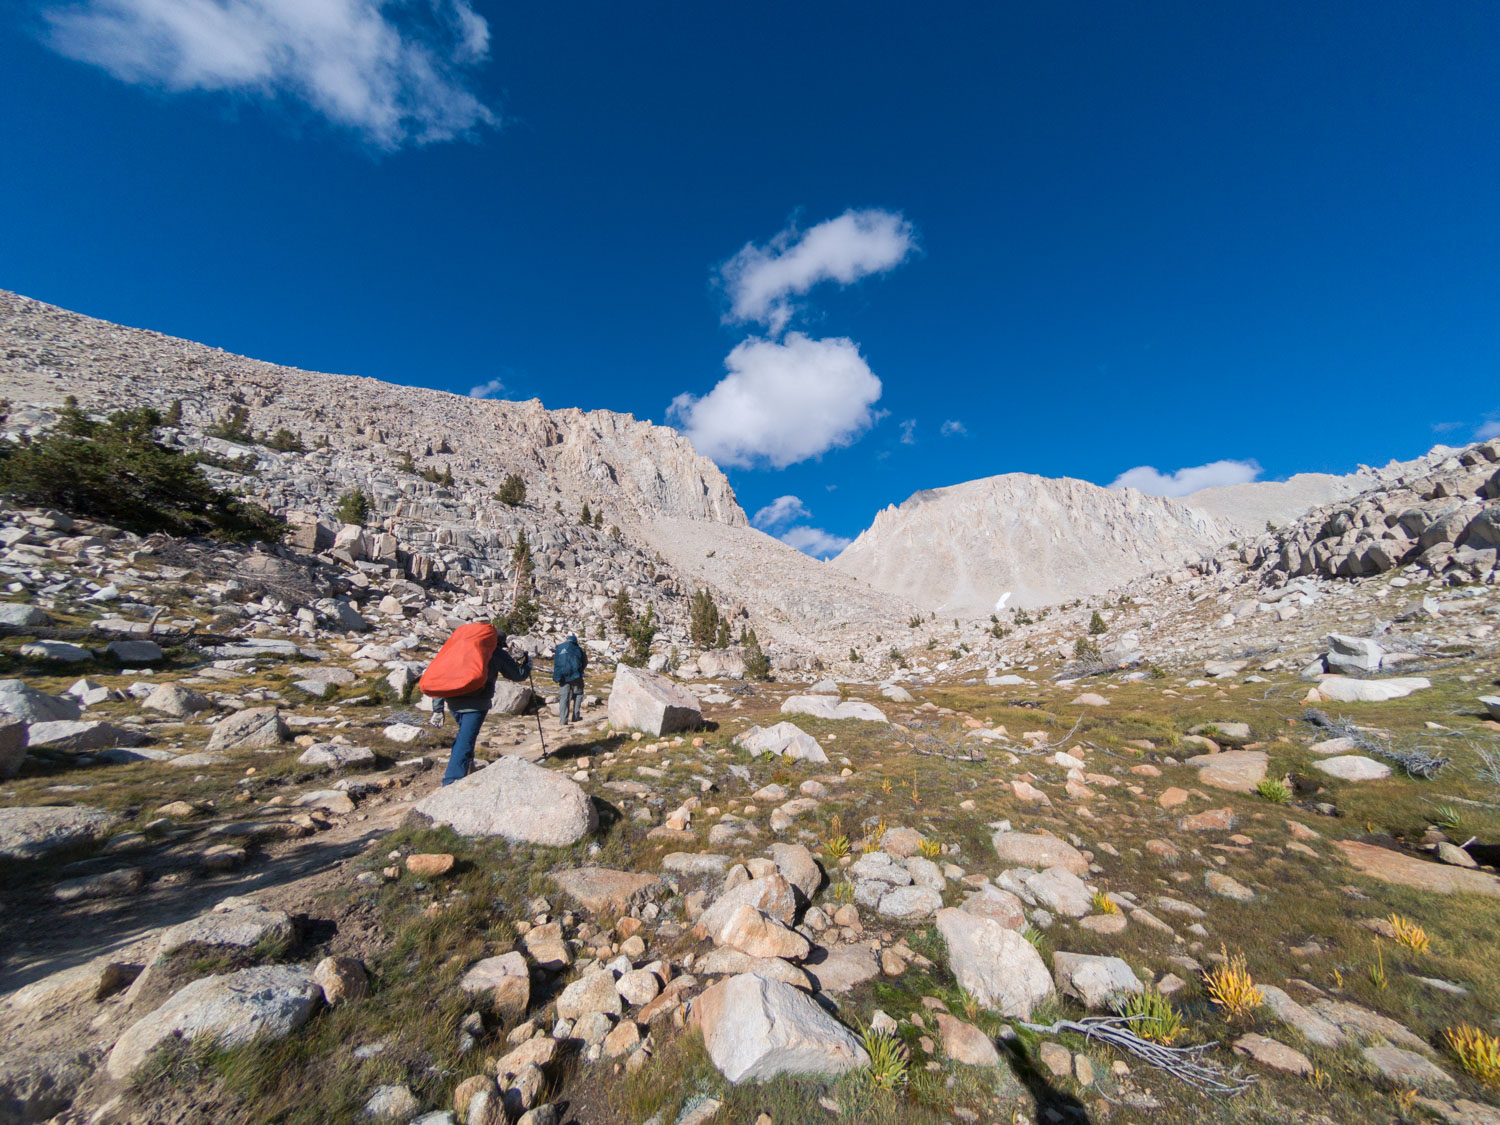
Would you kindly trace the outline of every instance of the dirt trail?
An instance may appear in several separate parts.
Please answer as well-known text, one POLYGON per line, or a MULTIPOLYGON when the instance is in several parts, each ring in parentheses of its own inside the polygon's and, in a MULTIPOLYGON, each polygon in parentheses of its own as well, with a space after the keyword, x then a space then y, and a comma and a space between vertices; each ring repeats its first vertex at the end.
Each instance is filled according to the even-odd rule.
MULTIPOLYGON (((362 805, 359 812, 310 837, 264 842, 243 868, 223 874, 153 880, 138 896, 95 902, 55 902, 41 880, 28 880, 19 872, 0 887, 0 996, 42 977, 128 947, 160 929, 196 917, 226 897, 244 894, 295 914, 306 909, 344 864, 400 825, 412 804, 440 786, 443 762, 438 761, 400 788, 362 805)), ((514 755, 541 762, 543 740, 550 759, 577 757, 599 734, 589 722, 563 727, 552 714, 542 718, 543 738, 538 737, 536 716, 527 714, 486 729, 480 756, 489 761, 500 755, 514 755)), ((121 856, 117 866, 136 864, 149 869, 161 854, 145 850, 137 857, 121 856)), ((210 838, 201 833, 196 839, 202 844, 210 838)))

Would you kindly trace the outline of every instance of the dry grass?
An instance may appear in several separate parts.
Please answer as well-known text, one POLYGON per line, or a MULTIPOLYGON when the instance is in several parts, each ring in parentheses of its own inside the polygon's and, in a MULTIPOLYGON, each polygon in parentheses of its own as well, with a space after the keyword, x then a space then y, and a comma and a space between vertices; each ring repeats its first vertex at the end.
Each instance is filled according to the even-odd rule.
POLYGON ((1205 972, 1204 977, 1205 988, 1211 1000, 1231 1020, 1246 1019, 1264 1004, 1264 996, 1246 968, 1246 958, 1242 952, 1230 955, 1220 946, 1225 959, 1205 972))

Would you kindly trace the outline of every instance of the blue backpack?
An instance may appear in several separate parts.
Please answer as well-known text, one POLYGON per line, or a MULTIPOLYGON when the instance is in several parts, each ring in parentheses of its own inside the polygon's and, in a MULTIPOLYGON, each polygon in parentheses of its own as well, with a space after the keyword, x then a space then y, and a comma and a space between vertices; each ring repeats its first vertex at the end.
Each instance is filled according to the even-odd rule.
POLYGON ((583 656, 580 646, 575 642, 564 642, 553 651, 553 681, 560 684, 579 679, 583 673, 583 656))

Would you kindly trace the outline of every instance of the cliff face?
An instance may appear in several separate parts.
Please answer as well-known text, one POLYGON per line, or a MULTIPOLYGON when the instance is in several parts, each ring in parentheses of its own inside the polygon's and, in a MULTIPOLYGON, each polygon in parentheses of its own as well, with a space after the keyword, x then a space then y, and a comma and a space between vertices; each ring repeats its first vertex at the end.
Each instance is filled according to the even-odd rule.
POLYGON ((1000 597, 1010 591, 1009 606, 1025 607, 1053 603, 1102 591, 1144 573, 1176 565, 1208 553, 1231 536, 1212 517, 1173 501, 1144 495, 1132 489, 1111 490, 1070 478, 1052 479, 1026 474, 1008 474, 920 493, 879 513, 870 527, 831 563, 834 567, 940 614, 976 616, 989 614, 1000 597))
POLYGON ((182 401, 184 428, 200 430, 218 420, 236 402, 245 406, 256 431, 293 430, 310 447, 323 441, 335 452, 364 452, 374 460, 388 455, 393 464, 410 452, 420 465, 450 466, 455 478, 494 487, 510 472, 520 473, 534 496, 576 508, 584 499, 608 504, 610 521, 662 516, 743 526, 748 522, 721 470, 674 430, 608 411, 548 410, 539 403, 472 399, 432 390, 394 385, 367 378, 306 371, 253 360, 185 340, 112 324, 0 291, 0 392, 17 405, 54 406, 69 392, 91 413, 146 403, 165 411, 173 399, 182 401))

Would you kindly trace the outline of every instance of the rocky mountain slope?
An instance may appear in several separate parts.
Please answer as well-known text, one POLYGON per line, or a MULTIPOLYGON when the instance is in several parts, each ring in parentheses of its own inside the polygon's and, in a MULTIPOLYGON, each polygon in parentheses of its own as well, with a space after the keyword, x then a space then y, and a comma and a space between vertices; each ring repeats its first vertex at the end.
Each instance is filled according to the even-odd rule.
POLYGON ((404 579, 457 587, 466 597, 459 607, 477 618, 508 601, 512 588, 511 551, 523 531, 534 553, 540 593, 560 629, 586 629, 603 636, 611 598, 624 588, 641 612, 648 603, 668 626, 681 627, 691 590, 706 585, 725 609, 756 608, 735 618, 793 652, 813 650, 823 623, 858 618, 878 630, 905 619, 913 607, 834 575, 819 563, 752 529, 722 472, 674 430, 608 411, 546 410, 540 403, 479 400, 358 377, 303 371, 240 357, 192 342, 102 322, 13 294, 0 293, 0 393, 12 403, 6 427, 12 433, 40 432, 52 424, 66 394, 92 414, 128 406, 182 404, 182 424, 166 433, 172 443, 254 463, 251 472, 214 471, 218 481, 307 529, 293 544, 310 549, 333 547, 338 499, 358 487, 372 500, 367 529, 372 564, 395 565, 404 579), (285 427, 308 447, 292 453, 206 436, 236 405, 246 409, 249 427, 264 437, 285 427), (500 483, 513 472, 528 486, 525 504, 511 507, 494 498, 500 483), (747 551, 755 566, 734 571, 723 564, 747 551), (425 480, 423 472, 452 474, 452 485, 425 480), (587 503, 599 526, 583 526, 579 515, 587 503), (711 566, 720 538, 726 550, 711 566))
POLYGON ((1044 478, 1028 474, 1008 474, 919 493, 878 513, 872 525, 831 562, 834 567, 945 616, 988 616, 1001 596, 1010 592, 1009 606, 1033 607, 1071 599, 1150 571, 1176 566, 1209 552, 1231 536, 1211 518, 1170 501, 1129 490, 1109 490, 1081 480, 1044 478))

